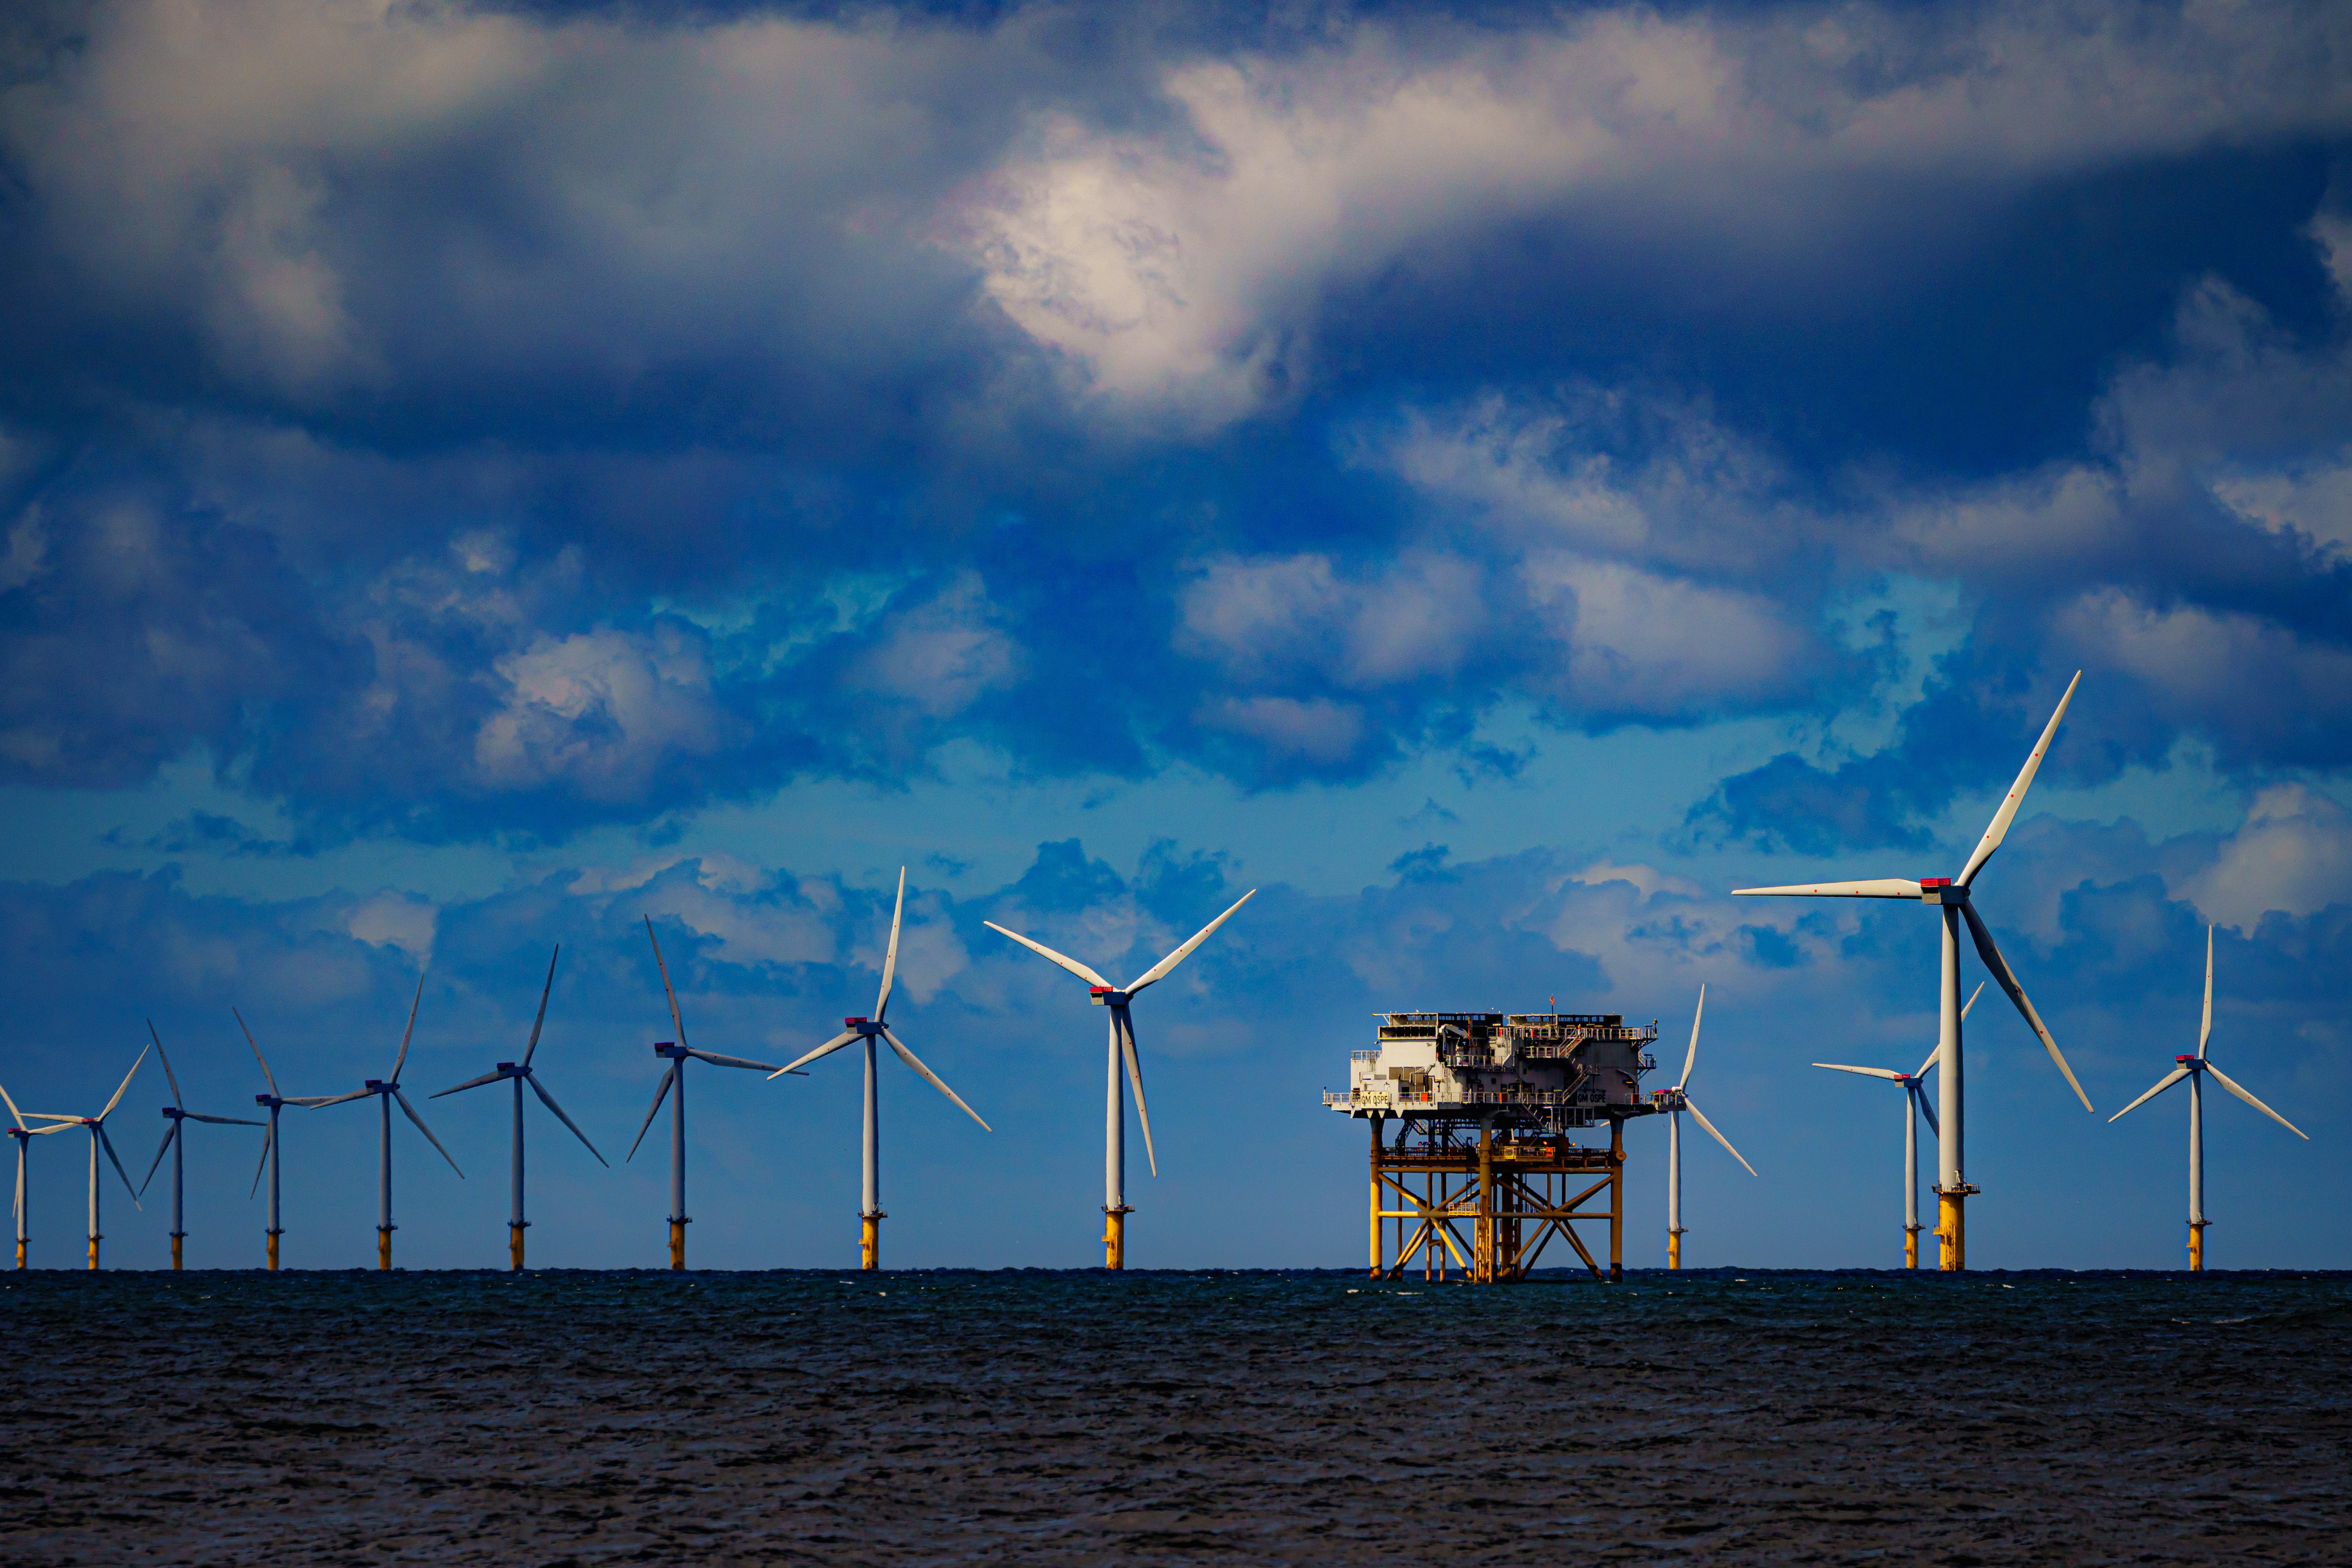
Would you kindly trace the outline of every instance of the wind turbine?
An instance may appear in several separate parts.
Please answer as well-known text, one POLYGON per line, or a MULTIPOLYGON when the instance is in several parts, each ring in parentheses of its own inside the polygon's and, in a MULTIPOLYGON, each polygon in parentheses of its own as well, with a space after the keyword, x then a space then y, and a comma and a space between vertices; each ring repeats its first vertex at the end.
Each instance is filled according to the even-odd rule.
POLYGON ((431 1097, 439 1098, 503 1079, 511 1080, 513 1087, 510 1244, 511 1269, 519 1273, 524 1269, 525 1247, 524 1233, 529 1224, 525 1216, 524 1108, 522 1090, 526 1082, 552 1113, 579 1138, 601 1164, 608 1164, 585 1134, 566 1115, 533 1073, 530 1064, 540 1039, 560 949, 560 943, 551 957, 542 997, 522 1062, 498 1062, 494 1070, 431 1097))
POLYGON ((861 1269, 873 1270, 879 1268, 879 1223, 886 1216, 879 1207, 879 1147, 877 1037, 884 1038, 899 1058, 988 1131, 993 1130, 906 1047, 887 1026, 885 1018, 892 989, 903 905, 906 870, 902 866, 881 983, 873 1017, 845 1017, 845 1031, 771 1076, 778 1077, 821 1058, 854 1041, 863 1041, 865 1061, 862 1157, 861 1269))
POLYGON ((2201 1077, 2209 1072, 2225 1089, 2307 1141, 2309 1137, 2226 1075, 2206 1058, 2212 1021, 2213 929, 2210 924, 2202 1017, 2196 1055, 2176 1057, 2177 1067, 2109 1121, 2113 1121, 2186 1079, 2189 1087, 2189 1210, 2188 1247, 2190 1271, 2204 1271, 2202 1231, 2210 1223, 2203 1212, 2203 1162, 2201 1077))
MULTIPOLYGON (((408 1050, 424 982, 421 976, 392 1076, 387 1079, 368 1079, 362 1089, 338 1096, 289 1098, 283 1102, 314 1108, 333 1105, 373 1096, 378 1100, 381 1110, 379 1268, 387 1271, 392 1268, 392 1234, 395 1227, 392 1216, 391 1105, 396 1099, 404 1113, 463 1180, 463 1173, 400 1091, 399 1079, 408 1050)), ((273 1210, 277 1190, 273 1180, 273 1210)))
POLYGON ((2004 839, 2063 716, 2081 676, 2078 670, 1977 847, 1956 879, 1885 879, 1738 889, 1735 896, 1817 896, 1915 900, 1938 908, 1941 920, 1939 1036, 1936 1062, 1939 1074, 1938 1176, 1940 1268, 1958 1271, 1965 1268, 1965 1198, 1979 1190, 1965 1181, 1963 1152, 1964 1115, 1958 929, 1963 918, 1984 964, 2011 1000, 2088 1111, 2092 1106, 2051 1034, 2033 1007, 1969 900, 1972 883, 2004 839))
POLYGON ((1686 1111, 1752 1175, 1758 1173, 1689 1099, 1685 1089, 1694 1070, 1706 992, 1704 983, 1700 990, 1685 1064, 1677 1084, 1659 1096, 1669 1116, 1668 1268, 1679 1270, 1681 1260, 1681 1237, 1685 1233, 1681 1222, 1682 1166, 1681 1162, 1681 1116, 1686 1111))
POLYGON ((1132 1210, 1124 1203, 1124 1121, 1120 1088, 1122 1057, 1132 1090, 1152 1173, 1156 1177, 1156 1161, 1130 1011, 1132 998, 1166 975, 1255 893, 1254 888, 1192 937, 1125 987, 1115 987, 1090 968, 1029 938, 987 921, 985 925, 1041 955, 1089 984, 1090 1003, 1108 1009, 1108 1086, 1106 1109, 1105 1228, 1106 1268, 1123 1269, 1125 1216, 1132 1210))
MULTIPOLYGON (((26 1113, 35 1120, 50 1121, 64 1126, 79 1125, 89 1130, 90 1141, 88 1189, 89 1218, 89 1268, 93 1271, 100 1267, 100 1186, 98 1157, 101 1147, 117 1170, 136 1207, 142 1207, 105 1131, 104 1122, 119 1105, 149 1049, 144 1047, 104 1110, 96 1117, 63 1116, 51 1113, 26 1113)), ((20 1157, 24 1145, 20 1140, 20 1157)))
POLYGON ((152 1181, 165 1152, 173 1153, 174 1175, 173 1185, 173 1227, 171 1233, 172 1266, 174 1271, 181 1269, 184 1235, 184 1124, 190 1120, 206 1123, 256 1126, 266 1124, 253 1121, 200 1114, 185 1110, 180 1104, 182 1097, 158 1035, 150 1018, 151 1037, 172 1089, 173 1103, 163 1108, 162 1114, 171 1122, 151 1169, 140 1188, 141 1196, 152 1181))
POLYGON ((268 1064, 240 1013, 231 1008, 256 1055, 269 1087, 269 1093, 255 1095, 256 1104, 268 1110, 269 1117, 261 1158, 257 1165, 254 1186, 257 1192, 264 1171, 268 1173, 271 1193, 266 1233, 267 1268, 273 1272, 279 1268, 280 1207, 279 1156, 281 1146, 278 1130, 279 1112, 286 1104, 313 1107, 348 1097, 281 1097, 268 1064))
POLYGON ((673 1270, 685 1269, 685 1226, 691 1221, 685 1212, 685 1061, 690 1058, 716 1066, 759 1070, 774 1075, 792 1068, 778 1069, 775 1065, 693 1049, 687 1045, 679 1007, 648 915, 644 917, 672 1015, 676 1041, 656 1043, 655 1055, 670 1060, 655 1100, 625 1163, 632 1159, 665 1099, 675 1087, 672 1126, 670 1245, 670 1266, 673 1270))
MULTIPOLYGON (((1817 1068, 1882 1079, 1900 1084, 1906 1093, 1904 1177, 1905 1205, 1905 1268, 1917 1268, 1917 1237, 1922 1228, 1917 1218, 1916 1121, 1923 1116, 1933 1132, 1939 1130, 1936 1115, 1927 1103, 1922 1084, 1925 1075, 1936 1063, 1937 1051, 1932 1050, 1916 1072, 1906 1076, 1890 1069, 1838 1064, 1812 1063, 1817 1068)), ((1984 987, 1981 981, 1960 1012, 1963 1020, 1984 987)))
POLYGON ((5 1131, 16 1143, 16 1268, 21 1271, 28 1268, 28 1216, 26 1198, 26 1153, 30 1138, 63 1131, 72 1123, 61 1120, 41 1128, 31 1128, 4 1088, 0 1088, 0 1102, 5 1103, 15 1124, 5 1131))

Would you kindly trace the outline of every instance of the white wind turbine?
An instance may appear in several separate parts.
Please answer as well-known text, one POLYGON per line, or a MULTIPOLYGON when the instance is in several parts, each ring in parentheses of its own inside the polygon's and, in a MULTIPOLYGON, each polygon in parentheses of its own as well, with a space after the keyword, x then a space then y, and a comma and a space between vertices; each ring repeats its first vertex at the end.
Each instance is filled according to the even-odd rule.
POLYGON ((1680 1269, 1682 1237, 1685 1233, 1681 1222, 1682 1170, 1681 1156, 1681 1116, 1686 1111, 1754 1177, 1758 1173, 1688 1098, 1686 1089, 1694 1069, 1706 990, 1703 983, 1695 1012, 1693 1030, 1682 1076, 1675 1087, 1658 1096, 1669 1116, 1668 1268, 1680 1269))
POLYGON ((256 1104, 268 1110, 269 1120, 252 1191, 257 1192, 262 1175, 267 1173, 271 1189, 266 1231, 266 1268, 272 1272, 279 1268, 281 1225, 279 1160, 282 1145, 278 1124, 280 1113, 285 1105, 315 1106, 328 1101, 328 1097, 285 1098, 279 1094, 273 1075, 240 1011, 231 1008, 256 1055, 268 1086, 268 1093, 255 1095, 256 1104))
MULTIPOLYGON (((378 1100, 381 1110, 379 1268, 387 1271, 392 1268, 392 1235, 395 1228, 392 1215, 391 1105, 395 1099, 405 1114, 463 1180, 463 1173, 401 1092, 399 1079, 409 1047, 424 982, 422 975, 391 1077, 386 1079, 368 1079, 362 1089, 338 1096, 288 1098, 283 1103, 319 1108, 373 1097, 378 1100)), ((276 1186, 273 1180, 273 1209, 276 1202, 276 1186)))
POLYGON ((184 1122, 190 1121, 214 1124, 262 1126, 266 1124, 255 1121, 199 1114, 183 1109, 182 1096, 158 1034, 150 1019, 151 1037, 172 1089, 173 1103, 163 1108, 162 1114, 171 1122, 149 1173, 140 1187, 140 1194, 152 1181, 165 1152, 173 1153, 173 1224, 171 1234, 172 1268, 176 1271, 183 1268, 184 1122))
POLYGON ((769 1077, 781 1077, 824 1057, 854 1041, 863 1041, 865 1060, 862 1151, 861 1269, 873 1270, 879 1268, 879 1223, 886 1215, 880 1209, 878 1100, 877 1037, 887 1042, 898 1058, 989 1131, 993 1130, 901 1042, 884 1022, 894 982, 906 874, 902 866, 880 987, 873 1017, 845 1017, 845 1031, 769 1077))
MULTIPOLYGON (((1932 1132, 1938 1129, 1936 1114, 1927 1101, 1923 1083, 1926 1073, 1936 1064, 1937 1051, 1933 1050, 1916 1073, 1906 1075, 1890 1069, 1828 1063, 1812 1063, 1817 1068, 1882 1079, 1896 1083, 1906 1091, 1904 1154, 1905 1268, 1917 1268, 1917 1237, 1922 1228, 1917 1219, 1917 1196, 1916 1124, 1923 1116, 1932 1132)), ((1960 1010, 1963 1020, 1984 987, 1982 981, 1960 1010)))
POLYGON ((31 1137, 65 1131, 71 1123, 61 1120, 45 1127, 30 1127, 4 1088, 0 1088, 0 1102, 5 1102, 14 1124, 5 1130, 16 1144, 16 1268, 21 1271, 28 1268, 28 1222, 26 1180, 26 1154, 31 1137))
POLYGON ((104 1110, 95 1117, 67 1116, 49 1113, 26 1113, 35 1120, 53 1122, 64 1126, 79 1125, 89 1130, 90 1140, 88 1186, 89 1242, 88 1267, 93 1271, 100 1267, 100 1184, 98 1159, 101 1147, 119 1174, 136 1208, 141 1206, 103 1126, 106 1120, 119 1105, 150 1047, 144 1047, 104 1110))
POLYGON ((551 953, 550 968, 524 1058, 520 1062, 499 1062, 491 1071, 431 1097, 439 1098, 503 1079, 510 1080, 513 1086, 512 1109, 510 1244, 510 1270, 520 1272, 525 1268, 525 1232, 529 1225, 525 1213, 524 1107, 522 1089, 526 1081, 543 1104, 577 1137, 602 1165, 608 1165, 593 1143, 560 1107, 531 1069, 531 1062, 541 1037, 561 944, 551 953))
POLYGON ((1255 893, 1254 888, 1192 937, 1125 987, 1115 987, 1089 967, 991 921, 984 922, 990 928, 1045 957, 1088 984, 1091 1003, 1108 1009, 1108 1055, 1106 1121, 1106 1268, 1123 1269, 1125 1215, 1132 1211, 1124 1202, 1124 1120, 1120 1087, 1122 1058, 1132 1090, 1152 1173, 1156 1177, 1156 1163, 1135 1037, 1129 1009, 1133 997, 1168 974, 1255 893))
POLYGON ((1938 1044, 1936 1059, 1939 1074, 1938 1176, 1940 1267, 1948 1271, 1965 1268, 1965 1197, 1979 1190, 1965 1181, 1963 1152, 1964 1117, 1958 928, 1964 918, 1980 958, 2042 1044, 2088 1111, 2092 1107, 2051 1034, 2033 1007, 1969 900, 1972 883, 2004 839, 2062 720, 2081 676, 2079 670, 1958 879, 1885 879, 1736 889, 1736 896, 1822 896, 1915 900, 1938 908, 1942 924, 1938 1044))
POLYGON ((2210 925, 2202 1016, 2196 1055, 2176 1057, 2177 1068, 2109 1120, 2113 1121, 2186 1079, 2189 1087, 2189 1211, 2188 1248, 2191 1271, 2204 1270, 2202 1231, 2210 1223, 2203 1211, 2203 1164, 2201 1077, 2209 1073, 2230 1092, 2307 1141, 2309 1137, 2212 1065, 2206 1058, 2212 1020, 2213 930, 2210 925))
POLYGON ((673 1019, 676 1041, 656 1043, 655 1053, 669 1061, 655 1100, 625 1163, 632 1160, 653 1120, 674 1088, 671 1166, 670 1266, 673 1270, 685 1269, 685 1226, 691 1222, 685 1212, 686 1089, 684 1068, 688 1058, 717 1066, 759 1070, 774 1075, 791 1068, 778 1069, 775 1065, 694 1049, 688 1046, 679 1008, 649 916, 644 918, 673 1019))

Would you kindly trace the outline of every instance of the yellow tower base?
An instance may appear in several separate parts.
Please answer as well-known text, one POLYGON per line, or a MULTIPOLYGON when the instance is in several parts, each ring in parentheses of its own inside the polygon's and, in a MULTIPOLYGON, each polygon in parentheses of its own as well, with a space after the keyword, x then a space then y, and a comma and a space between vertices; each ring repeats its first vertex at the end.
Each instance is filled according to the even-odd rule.
POLYGON ((16 1243, 16 1268, 21 1270, 27 1268, 27 1241, 20 1237, 16 1243))
POLYGON ((670 1268, 674 1270, 681 1271, 685 1269, 685 1221, 672 1221, 670 1226, 670 1268))
POLYGON ((1106 1207, 1106 1230, 1103 1237, 1106 1249, 1105 1268, 1109 1270, 1122 1270, 1124 1264, 1124 1217, 1133 1211, 1129 1205, 1116 1208, 1106 1207))
POLYGON ((392 1229, 379 1226, 379 1269, 388 1272, 392 1268, 392 1229))
POLYGON ((88 1268, 91 1270, 100 1269, 100 1243, 102 1237, 93 1236, 89 1238, 88 1256, 88 1268))
POLYGON ((267 1268, 270 1271, 277 1271, 279 1267, 279 1232, 272 1231, 266 1234, 267 1247, 267 1268))
POLYGON ((1904 1254, 1906 1268, 1915 1270, 1918 1268, 1918 1237, 1921 1228, 1916 1224, 1905 1226, 1904 1254))
POLYGON ((171 1236, 172 1269, 177 1271, 183 1268, 183 1237, 177 1234, 171 1236))
POLYGON ((1940 1268, 1944 1271, 1964 1271, 1966 1267, 1965 1222, 1964 1204, 1967 1196, 1980 1190, 1972 1185, 1965 1184, 1952 1190, 1937 1189, 1939 1222, 1937 1231, 1940 1245, 1940 1268))
POLYGON ((866 1271, 877 1271, 879 1267, 880 1221, 887 1216, 882 1211, 861 1214, 860 1268, 866 1271))
POLYGON ((2190 1223, 2188 1247, 2190 1272, 2204 1272, 2204 1253, 2202 1233, 2209 1221, 2199 1221, 2190 1223))
POLYGON ((1679 1270, 1681 1264, 1681 1231, 1669 1231, 1668 1237, 1667 1267, 1671 1270, 1679 1270))
POLYGON ((525 1269, 525 1225, 510 1224, 510 1265, 512 1271, 520 1272, 525 1269))

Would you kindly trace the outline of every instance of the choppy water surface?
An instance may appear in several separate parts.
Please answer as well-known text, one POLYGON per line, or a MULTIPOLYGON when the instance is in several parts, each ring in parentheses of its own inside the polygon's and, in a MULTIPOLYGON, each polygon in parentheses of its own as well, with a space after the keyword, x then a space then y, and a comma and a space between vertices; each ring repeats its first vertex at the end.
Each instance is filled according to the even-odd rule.
POLYGON ((835 1275, 39 1274, 0 1278, 11 1365, 0 1403, 0 1538, 16 1561, 141 1563, 764 1562, 1664 1562, 2352 1563, 2352 1276, 1644 1275, 1618 1289, 1565 1282, 1478 1289, 1320 1274, 1008 1274, 835 1275))

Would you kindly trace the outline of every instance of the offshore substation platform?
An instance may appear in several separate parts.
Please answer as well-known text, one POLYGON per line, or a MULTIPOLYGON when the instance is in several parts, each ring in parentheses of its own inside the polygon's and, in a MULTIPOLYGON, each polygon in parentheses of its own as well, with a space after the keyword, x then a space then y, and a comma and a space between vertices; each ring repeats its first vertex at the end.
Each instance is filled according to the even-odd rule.
POLYGON ((1624 1121, 1671 1109, 1672 1089, 1644 1098, 1640 1076, 1654 1069, 1657 1025, 1627 1026, 1618 1014, 1381 1013, 1376 1048, 1352 1052, 1348 1090, 1324 1092, 1326 1107, 1370 1122, 1370 1268, 1374 1279, 1401 1279, 1417 1260, 1425 1278, 1497 1282, 1526 1279, 1554 1238, 1564 1238, 1596 1279, 1622 1279, 1624 1121), (1606 1273, 1577 1227, 1607 1225, 1606 1273), (1606 1123, 1607 1144, 1575 1138, 1606 1123))

